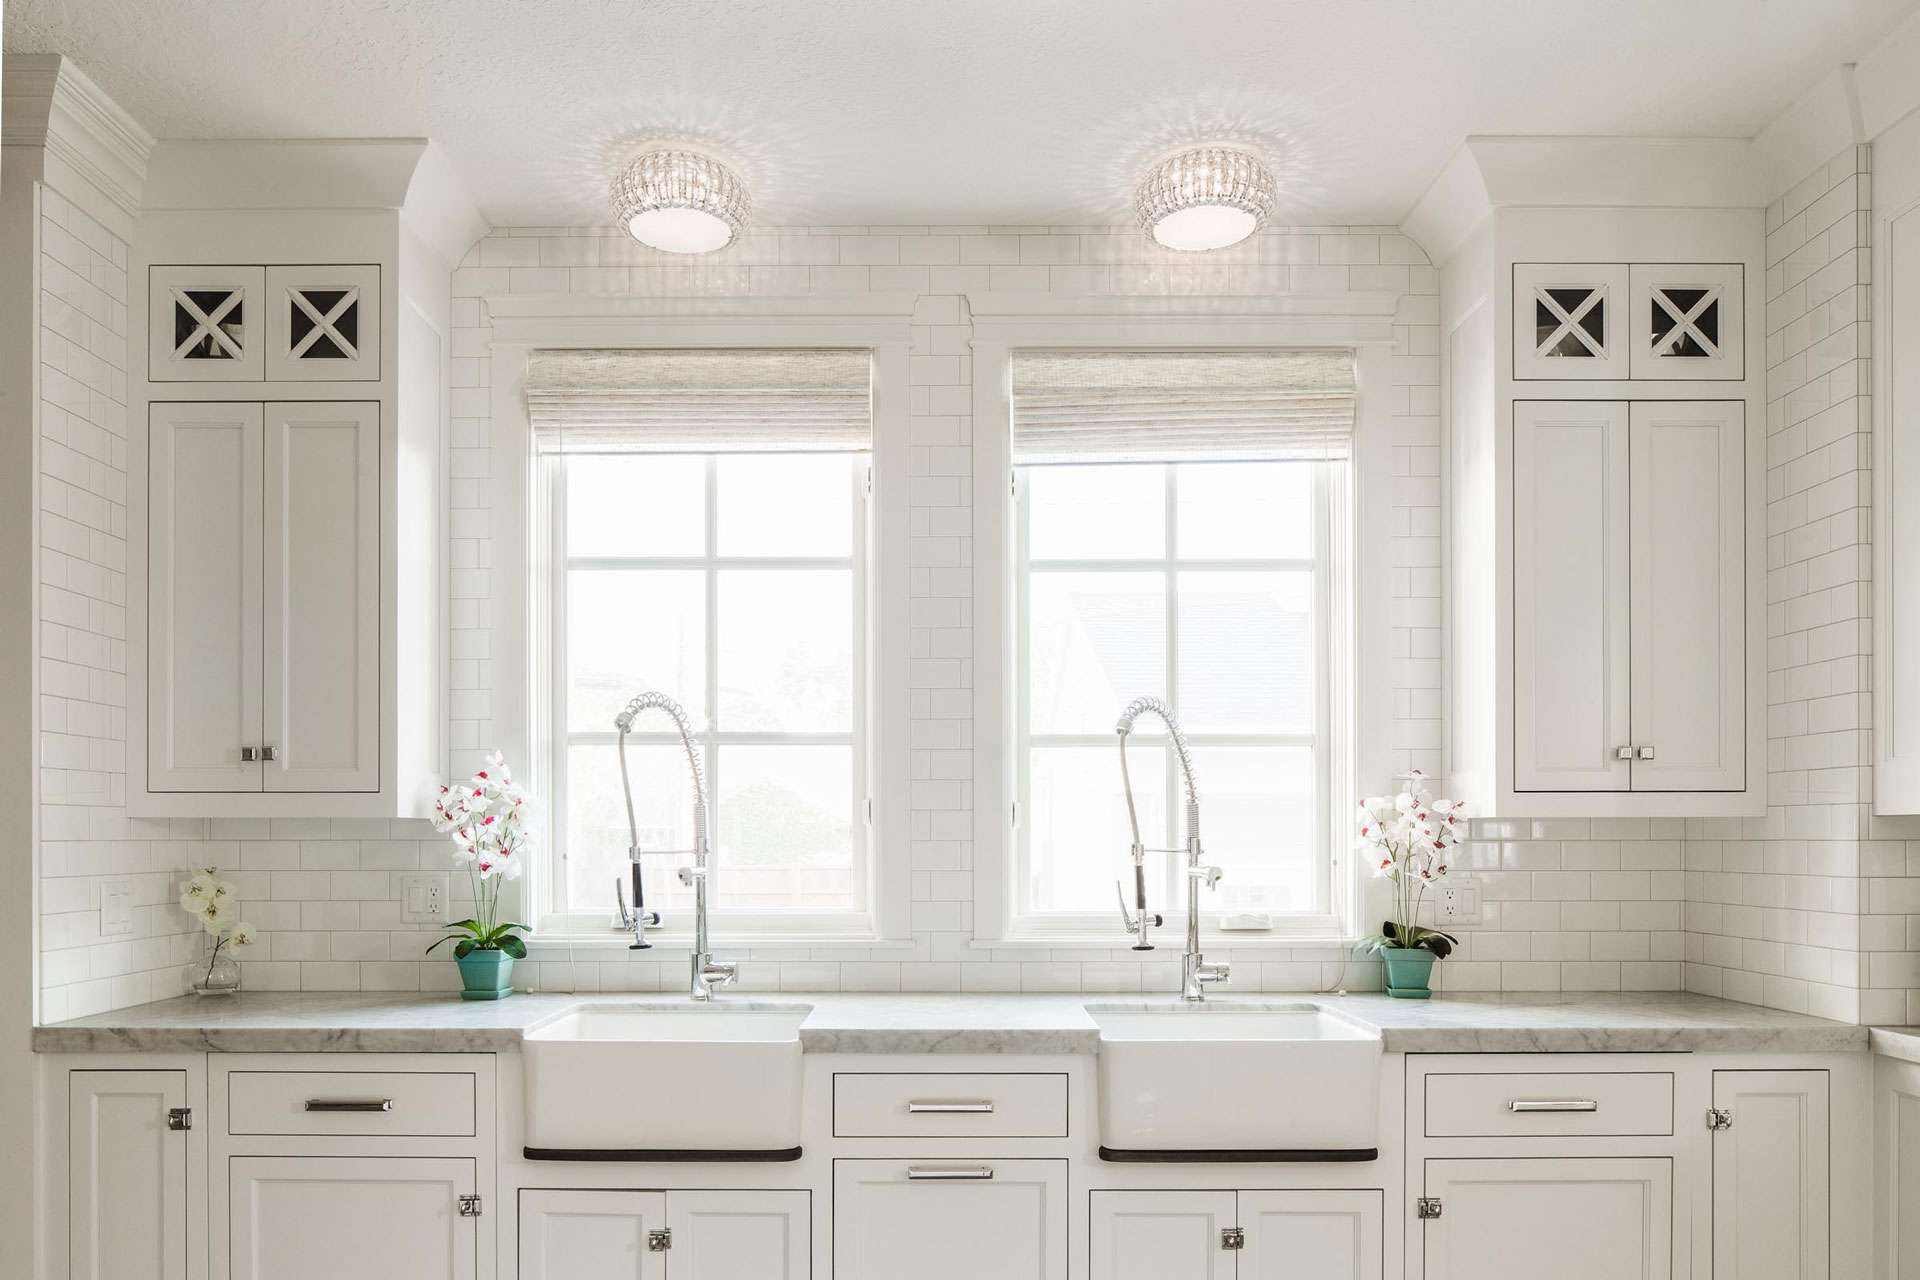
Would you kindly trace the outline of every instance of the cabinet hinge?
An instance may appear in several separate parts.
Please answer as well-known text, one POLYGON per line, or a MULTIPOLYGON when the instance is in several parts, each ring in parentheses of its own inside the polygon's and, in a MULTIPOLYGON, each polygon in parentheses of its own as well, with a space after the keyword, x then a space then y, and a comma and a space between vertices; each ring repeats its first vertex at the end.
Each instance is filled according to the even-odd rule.
POLYGON ((476 1194, 463 1194, 458 1197, 458 1214, 462 1217, 476 1218, 482 1216, 483 1208, 482 1196, 476 1194))
POLYGON ((1733 1113, 1730 1109, 1708 1108, 1706 1114, 1706 1127, 1711 1131, 1716 1131, 1730 1129, 1733 1123, 1733 1113))
POLYGON ((670 1250, 672 1246, 672 1229, 657 1229, 648 1231, 647 1242, 649 1251, 656 1252, 662 1252, 670 1250))
POLYGON ((1245 1230, 1238 1226, 1221 1229, 1221 1249, 1226 1250, 1243 1250, 1245 1246, 1245 1230))
POLYGON ((1441 1199, 1437 1197, 1418 1197, 1416 1201, 1416 1217, 1421 1220, 1436 1220, 1442 1216, 1443 1208, 1441 1199))
POLYGON ((168 1109, 166 1120, 167 1128, 171 1131, 182 1132, 192 1130, 192 1109, 185 1107, 177 1107, 168 1109))

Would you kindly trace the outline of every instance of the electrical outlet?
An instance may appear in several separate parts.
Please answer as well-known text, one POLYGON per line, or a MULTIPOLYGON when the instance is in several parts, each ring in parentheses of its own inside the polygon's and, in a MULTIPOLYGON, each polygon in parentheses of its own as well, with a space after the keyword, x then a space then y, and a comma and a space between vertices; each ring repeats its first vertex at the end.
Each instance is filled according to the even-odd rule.
POLYGON ((1442 885, 1439 890, 1438 918, 1441 925, 1477 924, 1481 922, 1480 890, 1476 884, 1456 882, 1442 885))
POLYGON ((133 906, 134 902, 134 889, 131 881, 117 880, 103 883, 100 889, 100 911, 99 934, 104 937, 130 934, 134 932, 133 906))
POLYGON ((450 891, 450 878, 448 872, 414 872, 401 875, 401 917, 404 923, 446 924, 448 920, 448 903, 450 891))

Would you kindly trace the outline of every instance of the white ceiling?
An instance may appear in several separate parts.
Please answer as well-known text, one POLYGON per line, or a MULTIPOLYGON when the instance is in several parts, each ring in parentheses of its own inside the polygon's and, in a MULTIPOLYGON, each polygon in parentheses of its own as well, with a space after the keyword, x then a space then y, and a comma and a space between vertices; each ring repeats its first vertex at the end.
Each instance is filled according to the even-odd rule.
POLYGON ((1122 219, 1131 180, 1154 153, 1191 138, 1242 137, 1267 149, 1284 181, 1281 223, 1397 223, 1468 133, 1750 137, 1830 68, 1860 56, 1916 6, 1915 0, 12 0, 4 6, 7 51, 66 53, 160 138, 425 135, 444 145, 496 225, 604 223, 608 165, 642 139, 669 136, 700 141, 736 162, 752 184, 760 225, 1095 223, 1122 219))

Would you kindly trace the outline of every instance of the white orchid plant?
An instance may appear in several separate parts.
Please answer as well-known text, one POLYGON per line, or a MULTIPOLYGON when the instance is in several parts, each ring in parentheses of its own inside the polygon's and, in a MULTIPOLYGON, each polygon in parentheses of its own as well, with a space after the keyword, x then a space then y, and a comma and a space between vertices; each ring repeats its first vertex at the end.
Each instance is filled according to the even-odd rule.
POLYGON ((496 751, 468 782, 441 785, 435 803, 434 828, 452 839, 454 864, 466 870, 472 882, 476 916, 446 926, 463 932, 446 935, 427 948, 428 952, 448 941, 455 941, 455 958, 463 958, 477 951, 499 951, 518 960, 527 954, 524 940, 514 933, 527 930, 528 925, 498 920, 500 888, 503 882, 518 879, 525 867, 530 803, 524 791, 513 783, 503 757, 496 751))
POLYGON ((219 878, 217 867, 204 867, 195 870, 188 881, 180 888, 179 907, 196 920, 213 941, 206 975, 211 978, 213 966, 224 947, 249 945, 255 937, 252 924, 237 920, 238 908, 235 886, 229 881, 219 878))
POLYGON ((1417 923, 1427 889, 1448 874, 1454 849, 1467 835, 1468 806, 1464 802, 1431 797, 1424 774, 1417 770, 1408 775, 1408 787, 1394 795, 1369 797, 1359 807, 1357 817, 1359 847, 1372 858, 1376 874, 1394 883, 1394 914, 1378 934, 1362 941, 1362 948, 1371 953, 1394 948, 1423 948, 1444 959, 1458 941, 1449 935, 1417 923))

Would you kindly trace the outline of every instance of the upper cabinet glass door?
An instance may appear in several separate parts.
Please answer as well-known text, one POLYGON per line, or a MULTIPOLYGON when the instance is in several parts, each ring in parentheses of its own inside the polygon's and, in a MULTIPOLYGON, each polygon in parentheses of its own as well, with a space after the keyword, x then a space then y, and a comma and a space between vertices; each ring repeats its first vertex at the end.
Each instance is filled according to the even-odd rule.
POLYGON ((1625 379, 1629 374, 1622 312, 1628 293, 1628 269, 1622 264, 1515 264, 1513 292, 1514 379, 1522 380, 1625 379))
POLYGON ((375 265, 324 265, 266 267, 266 378, 275 381, 372 381, 380 377, 380 272, 375 265))
POLYGON ((266 269, 255 266, 153 266, 149 284, 149 380, 156 382, 199 381, 257 382, 263 378, 261 331, 266 269))
POLYGON ((1636 264, 1631 268, 1632 312, 1631 377, 1638 380, 1738 380, 1744 376, 1743 267, 1739 264, 1636 264))

